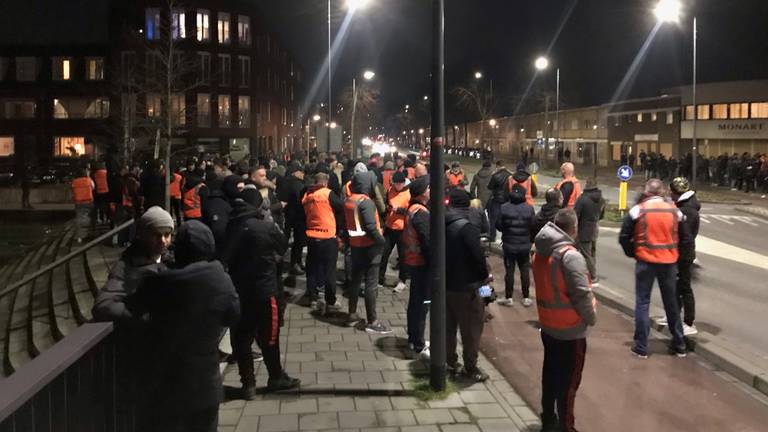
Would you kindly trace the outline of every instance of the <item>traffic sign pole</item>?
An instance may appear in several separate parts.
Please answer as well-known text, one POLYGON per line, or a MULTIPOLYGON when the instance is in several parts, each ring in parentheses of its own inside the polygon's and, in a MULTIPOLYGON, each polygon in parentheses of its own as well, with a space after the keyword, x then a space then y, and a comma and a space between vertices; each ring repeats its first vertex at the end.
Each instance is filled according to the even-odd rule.
POLYGON ((617 176, 620 181, 619 208, 622 218, 627 207, 628 181, 632 178, 633 174, 633 169, 629 166, 625 165, 620 167, 617 172, 617 176))

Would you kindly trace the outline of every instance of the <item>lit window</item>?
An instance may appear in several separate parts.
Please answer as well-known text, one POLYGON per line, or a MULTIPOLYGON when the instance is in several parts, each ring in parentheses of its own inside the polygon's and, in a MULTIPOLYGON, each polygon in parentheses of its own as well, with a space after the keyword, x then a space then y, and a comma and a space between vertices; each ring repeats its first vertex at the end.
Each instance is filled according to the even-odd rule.
POLYGON ((71 80, 71 74, 72 62, 71 58, 65 57, 54 57, 52 63, 52 76, 53 80, 62 81, 71 80))
POLYGON ((729 105, 729 113, 731 119, 749 119, 749 103, 735 103, 729 105))
POLYGON ((34 119, 36 112, 36 104, 34 100, 30 99, 0 99, 0 118, 5 119, 34 119))
POLYGON ((79 97, 63 97, 54 99, 53 110, 55 119, 97 119, 108 118, 110 105, 109 99, 105 98, 96 98, 92 99, 79 97))
POLYGON ((197 10, 196 21, 196 36, 198 41, 207 41, 210 39, 209 26, 209 18, 210 14, 208 10, 197 10))
POLYGON ((182 126, 186 125, 186 102, 184 94, 175 94, 171 95, 170 106, 173 126, 182 126))
POLYGON ((222 86, 229 86, 231 83, 231 57, 228 55, 219 55, 220 63, 220 69, 221 77, 220 82, 222 86))
POLYGON ((688 105, 685 109, 685 120, 693 120, 694 114, 694 109, 692 105, 688 105))
POLYGON ((152 118, 159 118, 162 114, 162 102, 160 94, 148 94, 146 97, 146 105, 147 117, 152 118))
POLYGON ((7 137, 0 137, 0 157, 5 157, 14 155, 15 143, 15 139, 11 135, 7 137))
POLYGON ((710 118, 710 105, 701 105, 697 106, 698 115, 697 116, 699 120, 709 120, 710 118))
POLYGON ((199 52, 198 57, 200 62, 201 72, 200 79, 203 84, 207 84, 210 82, 211 68, 211 61, 209 53, 199 52))
POLYGON ((160 10, 157 8, 147 8, 145 12, 145 28, 146 36, 148 40, 155 40, 160 38, 160 10))
POLYGON ((240 67, 240 87, 246 88, 250 86, 251 78, 251 62, 249 57, 242 56, 238 58, 240 67))
POLYGON ((251 119, 250 96, 238 96, 238 128, 250 128, 251 123, 251 119))
POLYGON ((217 26, 218 32, 218 42, 221 44, 230 44, 230 15, 227 13, 219 13, 218 16, 217 26))
POLYGON ((4 57, 0 57, 0 81, 3 81, 7 75, 7 71, 9 63, 9 62, 8 58, 4 57))
POLYGON ((231 127, 231 103, 230 96, 226 95, 218 95, 218 124, 220 128, 227 128, 231 127))
POLYGON ((172 12, 172 34, 174 39, 182 39, 186 38, 186 12, 182 9, 174 9, 172 12))
POLYGON ((238 15, 238 40, 240 45, 247 46, 251 46, 250 17, 242 15, 238 15))
POLYGON ((727 119, 728 117, 728 104, 715 104, 713 105, 712 106, 712 118, 715 119, 727 119))
POLYGON ((86 154, 86 146, 84 137, 55 137, 54 156, 73 157, 78 157, 86 154))
POLYGON ((666 124, 670 125, 674 123, 674 113, 672 112, 667 112, 666 115, 666 124))
POLYGON ((196 106, 197 116, 197 127, 210 127, 211 123, 211 113, 210 98, 210 94, 205 93, 201 93, 197 95, 197 102, 196 106))
POLYGON ((104 80, 104 58, 89 58, 86 60, 87 70, 87 79, 93 81, 97 81, 104 80))
POLYGON ((761 103, 751 103, 751 118, 768 118, 768 102, 763 102, 761 103))
POLYGON ((658 118, 657 113, 658 112, 652 112, 651 115, 651 120, 652 122, 656 122, 658 118))

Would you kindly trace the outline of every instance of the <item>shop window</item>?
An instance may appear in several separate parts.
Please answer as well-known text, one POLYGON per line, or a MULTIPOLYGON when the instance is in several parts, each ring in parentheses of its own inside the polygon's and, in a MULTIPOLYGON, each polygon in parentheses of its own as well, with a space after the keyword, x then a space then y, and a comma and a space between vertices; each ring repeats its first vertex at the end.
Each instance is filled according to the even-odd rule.
POLYGON ((642 123, 643 121, 643 113, 638 113, 636 116, 637 123, 642 123))
POLYGON ((250 17, 242 15, 238 15, 238 40, 241 46, 250 46, 251 42, 250 17))
POLYGON ((34 100, 30 99, 0 99, 0 118, 5 119, 33 119, 36 114, 36 104, 34 100))
POLYGON ((197 116, 197 127, 210 127, 211 123, 211 113, 210 94, 206 93, 199 93, 197 96, 197 102, 196 106, 197 116))
POLYGON ((729 119, 749 119, 749 103, 734 103, 729 105, 729 119))
POLYGON ((201 83, 206 84, 206 85, 210 83, 211 67, 211 58, 209 53, 200 52, 202 53, 198 53, 198 57, 200 64, 200 75, 201 83))
POLYGON ((685 120, 693 120, 694 116, 694 109, 692 105, 689 105, 685 107, 685 120))
POLYGON ((92 58, 88 58, 86 61, 87 71, 87 79, 91 81, 99 81, 104 80, 104 67, 105 63, 104 58, 100 57, 96 57, 92 58))
POLYGON ((251 123, 251 119, 250 96, 238 96, 238 128, 250 128, 251 123))
POLYGON ((0 136, 0 157, 6 157, 14 155, 15 146, 15 142, 14 137, 10 136, 8 137, 4 137, 0 136))
POLYGON ((220 128, 227 128, 231 127, 231 100, 229 95, 218 95, 218 124, 220 128))
POLYGON ((709 120, 711 116, 710 113, 710 105, 700 105, 698 106, 697 107, 698 115, 698 119, 701 120, 709 120))
POLYGON ((657 113, 658 112, 652 112, 651 115, 651 120, 652 122, 656 122, 658 118, 657 113))
POLYGON ((145 28, 146 36, 148 40, 156 40, 160 38, 160 12, 159 8, 147 8, 145 12, 145 28))
POLYGON ((219 13, 217 22, 218 38, 218 42, 221 44, 229 44, 231 40, 230 31, 230 15, 227 13, 219 13))
POLYGON ((760 103, 751 103, 751 118, 761 119, 768 118, 768 102, 764 102, 760 103))
POLYGON ((196 18, 196 36, 198 41, 209 41, 210 37, 210 29, 209 27, 210 11, 201 9, 197 11, 196 18))
POLYGON ((72 67, 72 59, 68 57, 53 57, 52 62, 52 79, 58 81, 66 81, 71 79, 72 67))
POLYGON ((171 21, 172 31, 172 35, 173 39, 183 39, 187 37, 186 32, 186 12, 182 9, 174 9, 172 12, 171 21))

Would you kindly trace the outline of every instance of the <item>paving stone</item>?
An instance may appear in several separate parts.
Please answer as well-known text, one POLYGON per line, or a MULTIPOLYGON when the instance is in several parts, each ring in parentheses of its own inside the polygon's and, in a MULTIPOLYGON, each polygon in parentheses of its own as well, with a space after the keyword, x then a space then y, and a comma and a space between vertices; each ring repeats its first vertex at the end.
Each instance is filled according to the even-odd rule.
POLYGON ((339 425, 338 418, 336 413, 321 413, 319 414, 306 414, 301 416, 299 420, 299 426, 301 430, 339 429, 339 425))
POLYGON ((313 398, 301 398, 301 399, 289 401, 290 400, 285 400, 281 401, 280 410, 280 414, 291 414, 314 413, 318 413, 317 401, 313 398))
POLYGON ((313 372, 314 373, 294 373, 289 375, 292 377, 301 380, 301 387, 303 388, 308 385, 317 384, 317 374, 313 372))
POLYGON ((358 352, 358 344, 355 342, 341 342, 337 343, 331 344, 331 351, 352 352, 358 352))
POLYGON ((392 391, 390 392, 398 391, 402 391, 404 388, 401 383, 386 382, 381 383, 372 383, 367 385, 370 390, 383 391, 392 391))
POLYGON ((333 361, 333 367, 334 371, 363 371, 364 369, 363 365, 363 361, 357 360, 346 360, 344 361, 333 361))
POLYGON ((458 423, 467 423, 471 422, 471 417, 468 410, 465 408, 454 408, 449 410, 454 419, 458 423))
POLYGON ((438 424, 447 424, 454 423, 454 420, 448 409, 417 409, 413 411, 418 423, 423 425, 438 424))
POLYGON ((338 351, 327 351, 325 352, 317 352, 317 356, 319 360, 326 361, 347 361, 348 357, 346 352, 338 351))
POLYGON ((312 353, 321 352, 326 352, 330 351, 330 344, 327 342, 315 342, 311 343, 307 343, 301 344, 301 348, 302 352, 314 352, 312 353))
POLYGON ((217 432, 235 432, 236 430, 234 426, 220 426, 217 428, 217 432))
POLYGON ((299 426, 298 423, 298 414, 284 414, 282 415, 268 415, 260 417, 259 422, 258 431, 263 432, 297 431, 299 426))
POLYGON ((511 432, 519 430, 515 424, 511 419, 505 418, 499 418, 495 419, 480 419, 477 423, 480 428, 482 432, 511 432))
POLYGON ((367 342, 360 342, 357 344, 356 351, 369 352, 378 352, 379 348, 371 342, 367 342))
POLYGON ((400 430, 396 427, 379 427, 377 428, 365 428, 360 431, 362 432, 397 432, 400 430))
POLYGON ((248 417, 242 417, 239 422, 234 432, 253 432, 258 430, 258 426, 260 418, 259 416, 252 416, 248 417))
POLYGON ((279 414, 280 410, 280 400, 265 400, 261 401, 247 401, 243 412, 243 416, 253 416, 266 415, 279 414))
POLYGON ((316 335, 329 334, 328 332, 328 328, 326 327, 306 327, 301 329, 301 334, 308 335, 316 335))
POLYGON ((346 356, 348 360, 376 360, 375 352, 369 351, 362 352, 356 351, 346 352, 346 356))
POLYGON ((464 402, 468 404, 473 403, 493 403, 497 402, 494 396, 488 391, 462 391, 458 393, 464 402))
POLYGON ((353 412, 339 412, 338 414, 340 427, 345 428, 368 428, 377 426, 378 422, 375 411, 355 411, 353 412))
POLYGON ((245 401, 241 399, 234 399, 232 400, 224 401, 219 405, 219 409, 222 410, 240 409, 241 410, 245 407, 246 401, 245 401))
POLYGON ((367 393, 368 389, 368 384, 358 383, 344 383, 340 384, 334 384, 334 389, 337 391, 341 391, 345 392, 349 394, 363 394, 367 393))
POLYGON ((400 382, 398 383, 407 382, 413 380, 413 374, 408 371, 383 371, 382 374, 384 382, 400 382))
POLYGON ((393 408, 390 402, 389 397, 385 396, 369 396, 365 397, 361 396, 362 397, 355 397, 355 403, 357 411, 391 411, 393 408))
POLYGON ((316 361, 316 354, 314 353, 298 352, 300 353, 286 353, 286 361, 291 362, 301 362, 316 361))
POLYGON ((285 348, 284 347, 283 352, 288 353, 295 353, 302 352, 302 348, 303 344, 299 343, 286 343, 285 348))
POLYGON ((378 411, 377 414, 380 424, 384 426, 402 426, 415 425, 417 423, 412 411, 408 410, 397 410, 393 411, 378 411))
POLYGON ((301 334, 303 335, 299 335, 291 336, 289 338, 289 342, 294 343, 308 343, 315 342, 316 336, 314 335, 305 335, 301 334))
POLYGON ((454 425, 445 425, 441 426, 442 432, 480 432, 477 426, 473 424, 456 424, 454 425))
POLYGON ((318 398, 318 411, 322 412, 355 411, 355 405, 353 397, 339 396, 333 397, 322 397, 318 398))
POLYGON ((331 372, 333 370, 331 361, 307 361, 305 362, 301 362, 301 369, 303 373, 327 372, 331 372))
POLYGON ((366 360, 362 362, 364 363, 365 370, 372 371, 382 371, 389 370, 394 371, 395 369, 394 362, 391 360, 366 360))
POLYGON ((410 396, 391 396, 390 401, 392 405, 395 410, 411 410, 422 409, 426 408, 426 404, 414 397, 410 396))
POLYGON ((220 410, 219 415, 218 424, 222 426, 236 426, 241 416, 242 412, 241 410, 235 410, 229 409, 231 410, 220 410))
POLYGON ((290 362, 285 362, 284 365, 284 369, 286 373, 291 374, 300 373, 301 371, 301 362, 297 362, 294 361, 290 362))
POLYGON ((318 321, 314 319, 291 319, 290 323, 290 327, 292 328, 315 327, 318 325, 318 321))
POLYGON ((513 411, 520 416, 523 421, 539 421, 539 417, 527 406, 517 406, 513 407, 513 411))
POLYGON ((508 393, 503 393, 503 396, 508 403, 512 406, 526 406, 526 404, 524 400, 515 392, 506 392, 508 393))
POLYGON ((467 408, 472 415, 477 418, 492 418, 507 417, 507 414, 499 404, 495 403, 488 404, 467 404, 467 408))
POLYGON ((439 428, 437 426, 433 425, 421 425, 417 426, 406 426, 401 428, 401 432, 440 432, 439 428))
POLYGON ((454 393, 449 395, 446 399, 442 400, 429 401, 428 404, 430 408, 460 408, 465 406, 465 405, 457 393, 454 393))
POLYGON ((380 372, 375 372, 369 371, 367 372, 350 372, 350 377, 351 383, 356 384, 364 384, 379 383, 383 383, 383 379, 380 372))
POLYGON ((350 383, 350 378, 348 372, 318 372, 318 384, 341 384, 350 383))

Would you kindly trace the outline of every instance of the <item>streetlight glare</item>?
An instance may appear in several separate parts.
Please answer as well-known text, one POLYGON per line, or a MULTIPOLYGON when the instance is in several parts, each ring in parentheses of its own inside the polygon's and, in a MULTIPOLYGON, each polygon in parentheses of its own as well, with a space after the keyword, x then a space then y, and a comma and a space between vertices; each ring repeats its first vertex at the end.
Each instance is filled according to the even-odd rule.
POLYGON ((549 60, 545 57, 540 57, 535 60, 535 65, 536 69, 541 71, 547 69, 549 66, 549 60))
POLYGON ((489 125, 492 127, 496 126, 497 122, 495 119, 492 119, 489 121, 489 125))
POLYGON ((420 128, 418 132, 420 133, 418 134, 424 134, 425 130, 422 128, 420 128))
POLYGON ((475 79, 482 79, 483 77, 483 73, 479 71, 476 71, 474 75, 475 79))
POLYGON ((332 122, 331 121, 330 126, 331 129, 335 129, 337 127, 337 123, 336 122, 332 122))
POLYGON ((364 80, 369 80, 369 81, 373 79, 375 76, 376 75, 375 72, 368 70, 363 73, 364 80))
POLYGON ((317 122, 318 121, 322 118, 321 117, 319 114, 315 114, 313 117, 313 121, 317 122))
POLYGON ((425 101, 429 100, 429 96, 425 95, 423 98, 424 101, 425 99, 425 101))
POLYGON ((347 8, 351 11, 355 11, 359 9, 365 8, 369 2, 369 0, 347 0, 346 4, 347 8))
POLYGON ((682 6, 679 0, 660 0, 660 1, 654 10, 654 13, 659 21, 664 22, 669 22, 678 23, 682 6))

